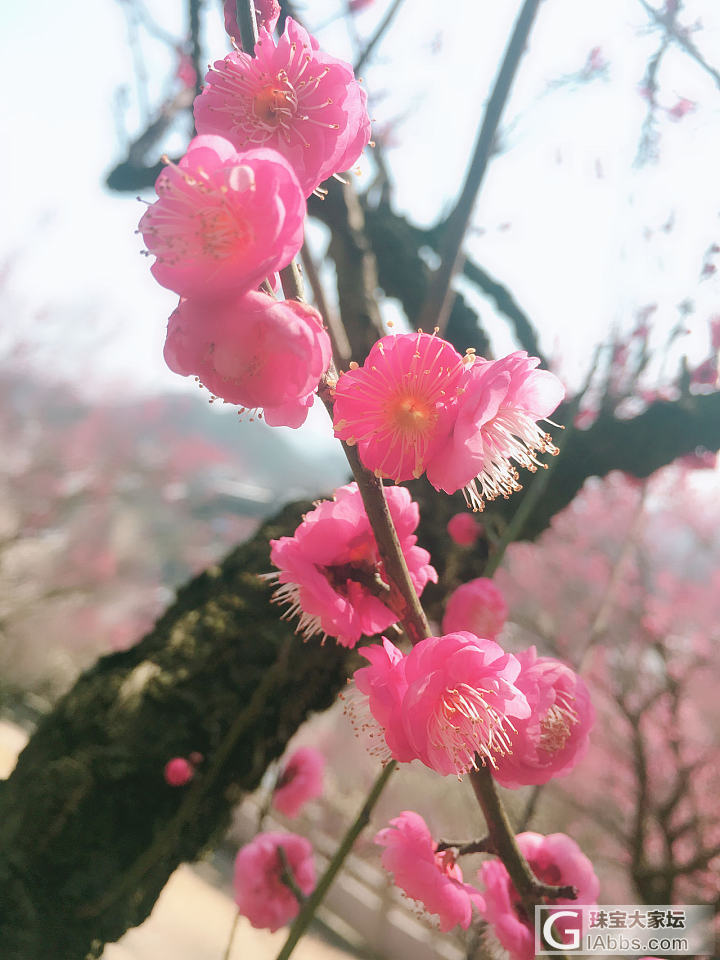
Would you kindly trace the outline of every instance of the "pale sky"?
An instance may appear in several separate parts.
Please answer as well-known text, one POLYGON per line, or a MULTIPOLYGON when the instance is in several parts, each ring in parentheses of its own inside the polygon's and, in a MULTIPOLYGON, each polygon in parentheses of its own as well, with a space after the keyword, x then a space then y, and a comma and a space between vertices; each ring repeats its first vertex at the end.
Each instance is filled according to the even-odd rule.
MULTIPOLYGON (((683 96, 698 104, 681 122, 660 118, 660 163, 633 166, 646 106, 638 92, 647 59, 658 43, 638 0, 544 0, 502 127, 504 152, 493 161, 475 213, 471 248, 478 261, 511 289, 538 326, 545 351, 563 354, 566 374, 577 376, 611 326, 631 327, 638 307, 658 301, 658 320, 666 330, 677 320, 677 303, 689 296, 696 302, 695 334, 685 346, 694 362, 707 353, 706 319, 720 310, 720 279, 699 280, 705 249, 719 239, 720 183, 717 172, 720 137, 720 90, 691 60, 672 50, 661 75, 661 103, 669 109, 683 96), (558 79, 580 71, 594 46, 608 62, 607 75, 582 86, 557 85, 558 79), (675 210, 675 228, 669 233, 660 229, 675 210)), ((15 261, 6 281, 0 343, 20 334, 35 345, 42 361, 113 391, 183 388, 183 381, 165 369, 162 359, 165 321, 177 298, 153 282, 135 230, 142 208, 133 197, 107 194, 101 180, 120 154, 111 105, 115 89, 133 82, 122 7, 112 0, 68 0, 64 5, 38 0, 33 4, 7 3, 0 12, 0 58, 5 94, 5 148, 0 155, 4 228, 0 256, 15 261)), ((460 0, 442 6, 434 0, 406 0, 372 67, 363 71, 365 85, 376 100, 372 113, 379 125, 404 114, 396 133, 400 146, 390 151, 398 208, 420 223, 431 223, 449 204, 463 173, 481 109, 521 3, 460 0), (443 27, 438 15, 445 8, 453 19, 443 27)), ((720 5, 709 0, 687 3, 682 22, 704 21, 696 42, 720 65, 720 5)), ((145 0, 158 19, 173 30, 185 5, 175 0, 145 0)), ((335 24, 318 34, 322 45, 337 56, 351 57, 347 36, 335 24)), ((499 352, 513 345, 489 305, 479 301, 499 352)), ((322 23, 339 5, 331 0, 307 0, 308 22, 322 23)), ((219 11, 209 36, 211 60, 225 54, 219 11)), ((356 21, 359 31, 369 33, 388 0, 380 0, 356 21)), ((158 90, 166 61, 162 53, 151 70, 158 90)))

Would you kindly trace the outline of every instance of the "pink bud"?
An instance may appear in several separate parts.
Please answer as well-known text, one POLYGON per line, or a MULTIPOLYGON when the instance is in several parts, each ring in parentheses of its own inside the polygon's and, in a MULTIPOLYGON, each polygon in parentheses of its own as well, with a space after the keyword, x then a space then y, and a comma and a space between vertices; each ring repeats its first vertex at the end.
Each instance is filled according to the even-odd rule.
POLYGON ((447 531, 452 540, 457 544, 461 546, 471 546, 476 543, 483 530, 482 525, 478 523, 472 514, 466 512, 462 512, 454 515, 447 524, 447 531))
POLYGON ((164 779, 168 785, 175 787, 184 785, 194 778, 195 770, 193 766, 187 759, 181 757, 176 757, 167 762, 164 768, 164 779))

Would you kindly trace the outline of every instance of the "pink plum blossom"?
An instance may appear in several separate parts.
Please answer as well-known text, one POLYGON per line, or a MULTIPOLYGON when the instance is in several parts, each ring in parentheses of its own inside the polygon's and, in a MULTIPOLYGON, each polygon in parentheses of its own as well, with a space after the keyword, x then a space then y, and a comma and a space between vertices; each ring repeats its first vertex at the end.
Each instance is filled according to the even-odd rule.
POLYGON ((268 832, 259 834, 248 844, 239 850, 234 867, 234 886, 235 900, 240 914, 247 917, 253 927, 274 931, 294 918, 299 913, 299 905, 295 896, 282 879, 283 863, 277 848, 282 847, 288 867, 300 891, 305 895, 311 893, 315 885, 315 872, 311 844, 307 839, 292 833, 268 832))
POLYGON ((450 633, 464 629, 478 636, 494 640, 501 633, 507 618, 507 605, 500 589, 491 579, 480 577, 463 584, 454 591, 447 601, 442 623, 443 633, 450 633))
POLYGON ((306 203, 295 174, 286 159, 275 151, 265 147, 240 153, 222 136, 194 137, 179 165, 169 164, 156 180, 157 200, 148 207, 138 226, 150 253, 157 258, 151 269, 158 283, 184 296, 216 297, 229 292, 242 293, 258 286, 265 277, 289 264, 302 245, 306 203))
POLYGON ((461 512, 453 516, 447 524, 447 531, 452 540, 460 546, 471 546, 475 544, 483 530, 482 525, 478 523, 473 515, 465 512, 461 512))
POLYGON ((436 451, 427 469, 428 478, 435 488, 451 494, 462 488, 468 504, 478 510, 483 508, 483 501, 508 496, 519 487, 516 463, 534 472, 539 465, 535 455, 539 452, 557 453, 549 436, 538 428, 537 421, 546 418, 553 412, 564 396, 564 389, 558 378, 548 371, 536 370, 539 360, 519 351, 497 361, 487 361, 479 357, 468 371, 458 403, 455 423, 443 446, 436 451))
POLYGON ((362 368, 354 367, 340 376, 335 389, 334 422, 336 436, 350 444, 357 444, 359 455, 364 465, 378 476, 392 479, 397 483, 421 476, 432 456, 446 443, 454 419, 457 395, 465 370, 462 357, 449 343, 437 337, 422 333, 385 336, 374 344, 362 368))
POLYGON ((164 768, 164 778, 167 784, 171 786, 182 786, 189 782, 195 776, 195 770, 193 765, 185 757, 175 757, 168 761, 164 768))
POLYGON ((213 65, 206 76, 206 86, 194 104, 197 132, 225 136, 239 150, 254 146, 270 147, 281 153, 295 170, 303 192, 307 197, 328 177, 353 165, 370 139, 370 123, 366 107, 367 95, 355 78, 350 65, 319 50, 317 42, 300 24, 288 17, 284 32, 276 44, 269 31, 261 28, 254 58, 238 50, 213 65))
POLYGON ((325 765, 325 759, 322 753, 311 747, 300 747, 292 753, 282 765, 272 799, 272 805, 285 816, 291 818, 297 815, 306 802, 322 795, 325 765))
POLYGON ((545 783, 554 777, 568 774, 584 755, 588 747, 588 739, 595 717, 588 690, 584 682, 574 671, 558 660, 548 657, 537 657, 535 646, 516 655, 521 665, 521 673, 515 682, 525 695, 531 708, 531 717, 515 722, 516 732, 510 735, 510 752, 499 758, 493 773, 500 784, 509 788, 545 783))
POLYGON ((390 821, 390 825, 377 833, 374 842, 385 847, 381 859, 383 867, 393 874, 394 882, 411 898, 421 902, 427 911, 438 916, 441 931, 446 932, 458 924, 466 930, 471 922, 473 903, 479 911, 484 909, 484 901, 478 890, 463 881, 462 871, 455 862, 452 850, 439 851, 423 818, 415 812, 406 811, 390 821))
POLYGON ((530 712, 526 698, 514 684, 521 667, 513 654, 505 653, 498 644, 465 631, 459 631, 438 637, 429 637, 414 646, 404 661, 407 689, 402 704, 402 720, 409 742, 422 762, 439 773, 461 775, 477 767, 477 757, 494 765, 496 757, 506 752, 512 720, 526 718, 530 712))
MULTIPOLYGON (((397 616, 378 595, 385 597, 386 587, 376 542, 356 482, 336 489, 333 500, 322 502, 307 514, 293 536, 271 541, 271 561, 281 572, 267 576, 280 584, 274 596, 275 602, 291 604, 284 618, 299 615, 298 631, 307 638, 316 633, 333 636, 344 646, 354 647, 361 635, 375 635, 396 622, 397 616)), ((427 551, 417 546, 414 532, 419 521, 419 508, 405 488, 389 487, 385 490, 388 506, 415 589, 420 595, 429 579, 436 583, 437 576, 427 551)))
MULTIPOLYGON (((254 4, 258 29, 264 27, 267 31, 271 32, 275 29, 281 12, 278 0, 255 0, 254 4)), ((241 33, 237 20, 237 0, 224 0, 224 20, 226 33, 240 43, 241 33)))
POLYGON ((387 639, 383 640, 384 656, 378 647, 363 648, 359 651, 372 664, 356 672, 356 686, 368 696, 368 708, 375 721, 383 728, 390 756, 402 762, 418 759, 438 773, 461 775, 477 767, 477 758, 492 765, 506 751, 513 718, 524 718, 530 714, 526 698, 514 684, 521 667, 513 655, 504 653, 498 644, 466 632, 457 632, 439 637, 430 637, 417 643, 404 658, 387 639))
POLYGON ((426 474, 435 488, 451 494, 462 488, 469 506, 481 511, 485 501, 520 489, 515 463, 534 471, 539 465, 537 452, 557 453, 547 434, 540 430, 536 422, 550 415, 564 395, 564 387, 552 373, 535 369, 539 362, 522 351, 493 362, 468 354, 464 360, 450 344, 437 337, 420 333, 385 336, 374 345, 362 368, 351 364, 351 369, 339 377, 335 390, 334 424, 336 436, 350 444, 357 444, 361 462, 378 476, 400 482, 426 474))
POLYGON ((195 376, 217 397, 250 410, 262 409, 267 423, 272 426, 299 427, 305 420, 320 378, 331 361, 331 345, 320 316, 312 307, 293 300, 279 301, 259 291, 210 301, 194 299, 182 300, 169 319, 164 355, 170 369, 184 376, 195 376))
MULTIPOLYGON (((535 875, 541 882, 555 886, 573 885, 577 890, 577 903, 592 905, 597 899, 599 884, 591 863, 571 838, 559 833, 546 836, 528 831, 516 837, 518 847, 535 875)), ((494 934, 513 960, 534 960, 534 929, 521 904, 519 895, 512 884, 505 866, 499 860, 491 860, 482 864, 478 875, 485 887, 484 891, 485 907, 480 909, 483 916, 492 927, 494 934)), ((559 898, 548 901, 555 904, 572 903, 568 898, 559 898)), ((558 920, 554 925, 558 933, 562 933, 562 921, 558 920)))

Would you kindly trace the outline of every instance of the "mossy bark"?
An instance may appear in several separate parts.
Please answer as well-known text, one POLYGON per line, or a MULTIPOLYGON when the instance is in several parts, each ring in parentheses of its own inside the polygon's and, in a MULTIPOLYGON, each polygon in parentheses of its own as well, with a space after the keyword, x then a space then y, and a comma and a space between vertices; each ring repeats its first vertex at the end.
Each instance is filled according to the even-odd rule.
POLYGON ((4 960, 68 960, 99 955, 105 942, 117 939, 128 927, 144 921, 171 872, 181 862, 194 860, 223 833, 240 792, 255 789, 268 763, 282 753, 288 740, 310 712, 328 707, 346 678, 347 651, 335 644, 302 643, 269 603, 270 587, 257 576, 269 570, 268 539, 294 530, 302 511, 296 504, 287 508, 223 561, 188 583, 151 632, 133 649, 103 658, 82 677, 37 729, 0 794, 0 954, 4 960), (205 758, 188 786, 172 788, 163 781, 163 767, 169 758, 200 752, 205 758))

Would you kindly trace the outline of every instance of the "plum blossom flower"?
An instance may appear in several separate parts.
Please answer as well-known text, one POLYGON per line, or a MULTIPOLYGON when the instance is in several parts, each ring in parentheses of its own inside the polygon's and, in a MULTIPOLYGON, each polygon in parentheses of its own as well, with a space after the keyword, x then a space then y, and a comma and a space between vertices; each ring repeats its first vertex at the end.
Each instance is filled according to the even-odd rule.
POLYGON ((494 362, 478 358, 468 371, 458 403, 455 422, 441 449, 436 451, 427 469, 428 479, 436 489, 449 493, 462 489, 469 505, 478 510, 482 510, 485 500, 508 496, 520 487, 514 462, 534 472, 540 466, 535 453, 558 453, 548 435, 538 427, 537 421, 547 418, 564 397, 564 389, 558 378, 548 371, 535 370, 540 360, 528 356, 525 351, 518 351, 494 362))
POLYGON ((362 463, 378 476, 392 479, 398 483, 421 475, 432 457, 445 442, 452 427, 458 392, 465 370, 462 358, 450 344, 440 338, 423 333, 386 336, 375 343, 362 367, 353 367, 339 377, 335 390, 334 405, 335 435, 350 444, 357 444, 362 463))
POLYGON ((200 136, 193 139, 179 165, 169 164, 156 180, 157 200, 148 207, 138 226, 150 253, 157 258, 150 270, 160 284, 184 296, 217 296, 230 292, 243 293, 258 286, 264 278, 290 263, 302 244, 306 203, 295 174, 285 158, 269 148, 249 150, 239 154, 227 140, 218 136, 200 136))
POLYGON ((322 795, 325 765, 325 759, 322 753, 311 747, 300 747, 291 754, 283 764, 279 774, 273 795, 272 804, 276 809, 289 818, 296 817, 306 802, 322 795))
POLYGON ((239 850, 234 867, 234 894, 239 913, 247 917, 253 927, 268 929, 273 932, 294 918, 299 913, 299 904, 294 894, 282 879, 284 868, 282 857, 277 848, 282 847, 288 867, 300 891, 305 895, 310 894, 315 885, 315 872, 311 844, 307 839, 292 833, 268 832, 259 834, 248 844, 239 850))
POLYGON ((521 667, 513 655, 505 653, 498 644, 464 631, 422 640, 404 657, 384 638, 384 657, 376 646, 359 650, 372 664, 355 672, 357 688, 367 694, 370 714, 383 729, 390 756, 402 762, 418 759, 438 773, 461 775, 477 767, 478 758, 493 765, 507 749, 513 718, 526 718, 530 711, 526 698, 514 684, 521 667))
MULTIPOLYGON (((280 572, 266 576, 280 584, 273 601, 290 605, 284 616, 285 620, 299 614, 298 630, 306 639, 316 633, 335 636, 341 645, 354 647, 361 635, 375 635, 397 621, 397 615, 383 602, 387 588, 376 542, 356 482, 336 489, 333 501, 323 501, 307 514, 293 536, 271 541, 271 560, 280 572)), ((419 521, 419 508, 405 488, 389 486, 385 491, 390 514, 394 522, 413 585, 420 596, 428 580, 436 582, 437 576, 427 551, 417 546, 414 532, 419 521)))
POLYGON ((340 377, 335 388, 334 424, 336 436, 350 444, 357 444, 361 462, 378 476, 401 482, 421 475, 424 471, 435 488, 451 494, 462 488, 469 506, 481 511, 485 500, 508 496, 520 487, 515 463, 534 471, 540 464, 535 455, 540 452, 558 453, 548 436, 536 423, 550 415, 565 394, 561 383, 551 372, 535 370, 540 361, 521 350, 495 362, 474 357, 470 350, 464 360, 449 343, 435 336, 422 333, 385 336, 375 344, 361 369, 355 365, 340 377))
POLYGON ((235 51, 213 65, 206 76, 206 86, 193 105, 198 132, 225 136, 240 150, 253 146, 271 147, 281 153, 294 168, 305 196, 311 195, 323 180, 354 165, 370 138, 370 123, 366 108, 367 98, 350 65, 320 51, 316 40, 292 18, 287 18, 284 32, 276 44, 268 30, 261 29, 253 58, 243 51, 235 51))
POLYGON ((252 292, 239 296, 230 295, 218 300, 183 299, 169 319, 164 355, 168 366, 176 373, 195 376, 216 396, 249 410, 263 410, 266 422, 272 426, 299 427, 305 420, 320 378, 331 361, 331 345, 320 316, 313 308, 293 300, 279 301, 261 292, 252 292))
POLYGON ((454 591, 447 601, 442 623, 443 632, 450 633, 462 630, 466 630, 478 636, 494 640, 501 633, 507 618, 507 605, 501 591, 491 579, 480 577, 463 584, 454 591))
POLYGON ((428 912, 438 916, 441 931, 446 932, 458 924, 466 930, 471 922, 473 903, 479 911, 484 909, 484 901, 479 891, 470 884, 464 883, 461 869, 455 862, 452 850, 439 851, 423 818, 413 811, 406 811, 390 821, 390 825, 377 833, 374 842, 385 847, 381 859, 383 867, 393 874, 394 881, 409 897, 422 903, 428 912))
POLYGON ((461 512, 453 516, 447 524, 447 531, 452 540, 460 546, 471 546, 477 541, 483 530, 482 526, 478 523, 473 515, 465 512, 461 512))
POLYGON ((499 758, 493 773, 500 784, 509 788, 545 783, 554 777, 568 774, 584 755, 588 748, 589 736, 595 717, 588 689, 582 679, 570 668, 558 660, 548 657, 537 657, 535 646, 516 655, 521 665, 520 675, 515 682, 530 704, 531 714, 529 718, 517 721, 516 730, 510 737, 510 752, 499 758))
POLYGON ((192 780, 195 774, 195 769, 192 763, 183 757, 175 757, 168 761, 165 766, 163 773, 166 783, 171 786, 182 786, 192 780))
POLYGON ((496 758, 507 751, 509 734, 512 730, 512 718, 524 719, 530 712, 526 698, 514 684, 521 667, 513 654, 505 653, 498 644, 465 631, 459 631, 442 636, 427 638, 414 646, 405 660, 405 676, 408 687, 402 702, 402 719, 409 742, 422 762, 439 773, 461 775, 477 767, 476 757, 494 766, 496 758))
MULTIPOLYGON (((596 902, 599 884, 591 863, 571 838, 561 833, 544 836, 537 833, 527 832, 516 836, 518 846, 536 877, 542 882, 554 886, 573 885, 578 893, 577 902, 590 905, 596 902)), ((494 934, 513 960, 534 960, 534 930, 504 865, 499 860, 491 860, 482 864, 478 875, 485 886, 484 893, 485 905, 480 912, 492 927, 494 934)), ((555 904, 572 903, 568 898, 558 898, 550 901, 555 904)), ((554 928, 562 936, 562 920, 557 920, 554 928)))
MULTIPOLYGON (((255 0, 254 4, 258 28, 264 27, 267 31, 272 32, 276 26, 281 12, 278 0, 255 0)), ((241 33, 237 20, 237 0, 224 0, 224 21, 227 34, 239 42, 241 37, 241 33)))

